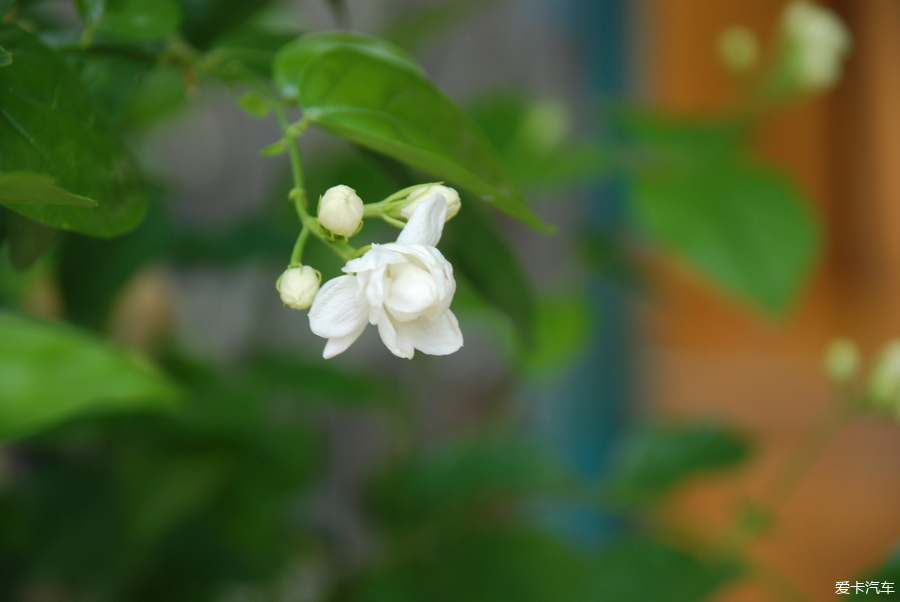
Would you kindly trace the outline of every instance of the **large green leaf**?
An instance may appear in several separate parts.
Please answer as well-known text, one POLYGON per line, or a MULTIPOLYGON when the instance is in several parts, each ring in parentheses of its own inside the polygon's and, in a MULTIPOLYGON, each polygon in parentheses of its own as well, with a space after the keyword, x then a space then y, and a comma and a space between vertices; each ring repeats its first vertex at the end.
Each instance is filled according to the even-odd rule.
POLYGON ((609 500, 620 504, 642 504, 655 502, 668 492, 692 477, 734 467, 749 457, 750 447, 745 437, 731 429, 709 424, 695 424, 680 426, 664 426, 647 429, 637 434, 629 444, 614 471, 614 475, 607 489, 609 500))
POLYGON ((817 223, 802 194, 789 179, 772 170, 735 164, 716 165, 700 173, 677 177, 647 175, 635 187, 634 203, 640 221, 662 245, 680 255, 722 287, 771 314, 783 314, 793 307, 802 289, 808 282, 820 249, 820 236, 817 223))
POLYGON ((88 198, 72 194, 55 186, 53 178, 45 174, 36 173, 21 171, 23 172, 9 172, 0 174, 0 202, 10 204, 41 204, 72 205, 82 207, 92 207, 97 205, 96 201, 88 198))
POLYGON ((742 119, 714 121, 675 120, 653 115, 629 114, 623 119, 626 130, 637 143, 629 163, 636 165, 632 200, 637 221, 664 248, 683 258, 721 287, 770 314, 782 315, 791 309, 809 278, 820 250, 819 225, 808 202, 795 184, 778 171, 755 164, 746 155, 748 123, 742 119))
POLYGON ((16 62, 0 71, 0 137, 3 141, 0 151, 0 172, 22 172, 43 173, 55 179, 55 185, 70 193, 97 201, 96 207, 15 203, 8 207, 46 225, 98 236, 113 236, 133 228, 143 215, 146 202, 142 185, 136 166, 86 88, 61 57, 33 36, 13 25, 0 26, 0 43, 15 54, 16 62))
POLYGON ((178 391, 149 365, 84 333, 60 324, 46 323, 8 314, 0 314, 0 441, 29 435, 76 416, 91 412, 171 408, 178 391))
POLYGON ((181 18, 180 5, 174 0, 107 0, 106 9, 99 22, 98 33, 131 40, 138 40, 162 38, 168 36, 178 28, 181 18))
POLYGON ((594 564, 590 592, 583 600, 608 600, 618 602, 699 602, 711 599, 712 594, 739 575, 739 568, 733 565, 707 563, 685 552, 662 543, 645 539, 625 539, 610 546, 594 564))
POLYGON ((474 122, 429 81, 422 69, 403 50, 376 38, 350 32, 329 32, 304 36, 281 49, 275 60, 275 79, 283 95, 298 102, 308 118, 337 135, 463 187, 507 213, 537 228, 549 229, 529 207, 506 173, 494 149, 474 122))
POLYGON ((533 289, 518 258, 497 226, 484 209, 476 204, 464 202, 461 212, 447 224, 441 246, 448 258, 455 267, 473 286, 484 299, 505 313, 511 318, 524 342, 529 345, 533 340, 535 306, 533 289))

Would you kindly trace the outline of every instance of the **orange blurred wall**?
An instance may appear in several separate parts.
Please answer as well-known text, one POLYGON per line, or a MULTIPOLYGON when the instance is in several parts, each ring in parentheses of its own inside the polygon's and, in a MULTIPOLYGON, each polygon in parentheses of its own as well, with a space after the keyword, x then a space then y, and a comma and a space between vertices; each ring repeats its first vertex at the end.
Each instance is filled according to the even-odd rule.
MULTIPOLYGON (((714 290, 675 261, 661 260, 651 267, 660 294, 643 309, 644 326, 652 351, 648 360, 653 404, 671 416, 713 416, 736 422, 759 437, 757 459, 740 475, 698 485, 682 495, 668 519, 711 535, 723 531, 735 505, 759 492, 780 462, 828 406, 831 394, 822 372, 821 352, 833 337, 846 334, 859 341, 868 358, 887 339, 900 336, 900 0, 844 0, 831 5, 843 15, 854 33, 854 48, 844 81, 833 93, 775 115, 760 134, 760 155, 786 167, 797 177, 820 210, 827 233, 827 254, 795 313, 784 324, 767 321, 714 290)), ((773 599, 767 585, 784 575, 812 600, 833 600, 835 581, 855 581, 863 570, 879 562, 900 539, 900 426, 861 420, 842 431, 826 450, 785 507, 777 528, 754 548, 754 555, 775 570, 761 569, 758 583, 733 588, 723 598, 733 602, 773 599)), ((754 29, 768 49, 784 3, 780 0, 655 0, 651 6, 653 95, 661 105, 681 113, 724 108, 735 93, 735 82, 718 61, 715 42, 726 26, 741 24, 754 29)))

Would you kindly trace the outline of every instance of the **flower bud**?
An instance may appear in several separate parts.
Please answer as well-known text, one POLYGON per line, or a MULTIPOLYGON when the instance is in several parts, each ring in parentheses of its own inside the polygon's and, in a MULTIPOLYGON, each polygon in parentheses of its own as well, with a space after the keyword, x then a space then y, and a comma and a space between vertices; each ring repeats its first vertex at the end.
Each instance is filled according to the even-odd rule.
POLYGON ((353 236, 359 229, 364 212, 363 202, 353 189, 344 185, 338 185, 328 189, 320 200, 318 210, 319 223, 334 234, 347 237, 353 236))
POLYGON ((856 345, 848 339, 841 338, 833 341, 829 346, 826 352, 825 359, 825 365, 827 373, 833 382, 837 384, 846 384, 850 382, 856 374, 860 364, 860 353, 856 345))
POLYGON ((870 373, 868 387, 868 401, 874 408, 895 412, 900 411, 900 341, 895 340, 888 343, 880 353, 870 373))
POLYGON ((416 208, 421 202, 430 198, 437 194, 442 195, 447 205, 447 209, 445 221, 448 221, 459 212, 461 205, 460 197, 458 193, 455 189, 438 184, 430 184, 413 189, 406 198, 406 202, 401 211, 401 215, 408 220, 412 215, 416 208))
POLYGON ((814 91, 827 89, 837 83, 841 76, 844 57, 851 48, 851 36, 846 26, 837 14, 831 10, 806 0, 793 0, 784 10, 782 24, 782 35, 785 42, 785 51, 791 77, 799 88, 814 91))
POLYGON ((718 41, 718 48, 720 59, 728 69, 736 73, 741 73, 750 69, 756 64, 759 53, 758 42, 754 33, 748 27, 734 26, 726 29, 721 34, 718 41))
POLYGON ((309 308, 312 304, 319 290, 321 276, 316 270, 309 266, 301 266, 287 269, 278 279, 276 287, 284 304, 295 309, 301 310, 309 308))

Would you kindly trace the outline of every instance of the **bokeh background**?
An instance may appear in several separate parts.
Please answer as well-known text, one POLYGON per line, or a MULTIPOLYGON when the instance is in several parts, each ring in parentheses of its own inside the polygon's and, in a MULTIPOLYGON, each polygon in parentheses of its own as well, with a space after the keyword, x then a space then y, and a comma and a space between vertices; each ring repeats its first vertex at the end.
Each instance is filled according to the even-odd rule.
MULTIPOLYGON (((348 352, 326 363, 319 358, 324 341, 309 333, 307 314, 283 306, 273 285, 289 256, 298 227, 284 200, 290 187, 286 159, 257 153, 281 135, 276 122, 253 120, 237 107, 234 90, 212 80, 190 85, 175 66, 159 65, 146 76, 122 128, 150 183, 152 207, 137 232, 107 242, 59 232, 44 256, 23 272, 2 267, 3 308, 55 321, 66 320, 155 361, 189 392, 183 416, 106 413, 77 415, 0 447, 0 600, 36 602, 116 600, 570 601, 831 600, 838 581, 870 580, 873 570, 900 589, 895 549, 900 536, 900 427, 884 417, 862 416, 828 440, 774 517, 753 515, 753 502, 839 396, 823 365, 824 350, 839 335, 855 340, 869 366, 900 325, 900 1, 842 0, 826 3, 848 25, 854 44, 835 88, 799 95, 761 110, 745 151, 790 177, 822 228, 822 248, 783 311, 769 312, 718 283, 634 222, 632 172, 615 167, 623 136, 617 114, 634 109, 692 123, 714 122, 742 109, 748 83, 722 63, 719 36, 732 25, 747 26, 759 39, 762 61, 777 55, 784 0, 513 0, 507 1, 305 0, 266 3, 253 24, 286 35, 341 27, 384 36, 414 53, 433 82, 480 121, 538 214, 559 229, 549 236, 493 211, 491 235, 518 260, 510 277, 458 265, 460 288, 454 305, 467 343, 456 355, 401 360, 389 354, 371 327, 348 352), (734 525, 749 541, 728 548, 734 525)), ((334 184, 351 184, 368 203, 402 188, 411 173, 319 130, 311 130, 300 143, 312 199, 334 184)), ((47 1, 32 9, 60 28, 80 26, 69 2, 47 1)), ((472 242, 461 218, 440 244, 451 259, 472 242)), ((311 245, 307 260, 331 278, 341 265, 311 245)), ((394 232, 374 226, 372 239, 391 240, 394 232)))

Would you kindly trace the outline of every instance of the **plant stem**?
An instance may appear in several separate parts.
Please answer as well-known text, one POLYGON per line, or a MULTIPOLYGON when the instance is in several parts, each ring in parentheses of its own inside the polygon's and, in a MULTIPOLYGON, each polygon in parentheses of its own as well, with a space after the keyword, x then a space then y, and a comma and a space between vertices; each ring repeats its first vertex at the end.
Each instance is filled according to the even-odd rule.
POLYGON ((302 256, 305 245, 311 230, 304 225, 296 242, 291 256, 290 265, 292 267, 297 267, 301 265, 302 256))

